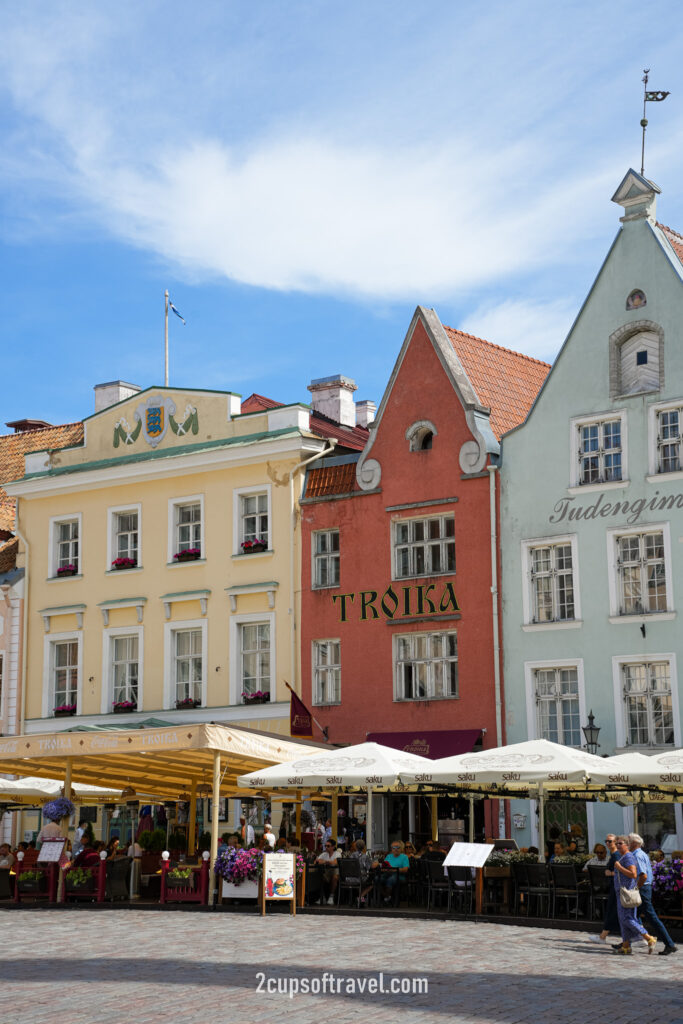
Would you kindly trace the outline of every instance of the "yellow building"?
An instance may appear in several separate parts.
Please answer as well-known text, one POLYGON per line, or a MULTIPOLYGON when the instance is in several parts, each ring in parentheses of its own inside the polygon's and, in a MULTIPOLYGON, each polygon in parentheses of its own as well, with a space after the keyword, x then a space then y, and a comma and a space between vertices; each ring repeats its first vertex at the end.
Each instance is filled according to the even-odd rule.
POLYGON ((17 499, 17 531, 22 547, 18 561, 26 570, 26 662, 20 733, 54 732, 56 716, 65 719, 63 726, 112 724, 129 725, 152 718, 173 722, 223 721, 289 735, 289 694, 284 681, 299 689, 300 532, 297 511, 305 464, 331 448, 329 441, 311 431, 311 411, 304 405, 279 406, 242 414, 239 396, 224 392, 156 387, 142 391, 118 381, 96 388, 96 413, 85 420, 83 444, 26 455, 25 477, 6 485, 7 494, 17 499))

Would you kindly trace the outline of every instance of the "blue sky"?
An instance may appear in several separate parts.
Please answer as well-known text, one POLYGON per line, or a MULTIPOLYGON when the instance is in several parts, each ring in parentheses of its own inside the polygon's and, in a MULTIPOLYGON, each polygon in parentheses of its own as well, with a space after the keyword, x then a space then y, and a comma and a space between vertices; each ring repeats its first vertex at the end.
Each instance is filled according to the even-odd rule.
POLYGON ((188 322, 171 321, 171 384, 260 392, 285 401, 307 400, 309 380, 340 371, 358 381, 357 397, 379 400, 416 304, 434 306, 443 322, 538 357, 553 359, 615 234, 621 210, 608 201, 629 165, 639 169, 642 68, 652 67, 650 87, 672 91, 665 103, 650 105, 646 174, 661 186, 658 219, 683 231, 683 83, 680 57, 683 29, 678 0, 664 0, 645 13, 641 3, 450 2, 233 2, 158 0, 4 3, 0 74, 0 264, 3 286, 1 423, 26 416, 64 423, 92 412, 94 384, 119 377, 145 387, 163 382, 163 294, 166 287, 188 322))

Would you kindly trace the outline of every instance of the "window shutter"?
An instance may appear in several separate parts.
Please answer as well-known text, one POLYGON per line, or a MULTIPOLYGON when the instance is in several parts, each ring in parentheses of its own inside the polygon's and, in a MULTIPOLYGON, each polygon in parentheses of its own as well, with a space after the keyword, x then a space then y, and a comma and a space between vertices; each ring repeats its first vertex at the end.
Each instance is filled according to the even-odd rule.
POLYGON ((659 337, 653 332, 642 332, 633 336, 623 343, 620 350, 620 394, 635 394, 659 389, 659 337), (647 353, 646 361, 638 364, 638 353, 643 351, 647 353))

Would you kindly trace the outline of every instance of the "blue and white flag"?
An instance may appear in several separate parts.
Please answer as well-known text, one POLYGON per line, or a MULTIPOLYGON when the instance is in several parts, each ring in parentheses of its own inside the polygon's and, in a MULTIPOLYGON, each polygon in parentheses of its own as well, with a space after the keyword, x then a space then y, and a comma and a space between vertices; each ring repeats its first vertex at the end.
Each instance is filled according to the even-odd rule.
POLYGON ((169 307, 176 316, 185 324, 187 324, 185 320, 170 300, 169 301, 169 307))

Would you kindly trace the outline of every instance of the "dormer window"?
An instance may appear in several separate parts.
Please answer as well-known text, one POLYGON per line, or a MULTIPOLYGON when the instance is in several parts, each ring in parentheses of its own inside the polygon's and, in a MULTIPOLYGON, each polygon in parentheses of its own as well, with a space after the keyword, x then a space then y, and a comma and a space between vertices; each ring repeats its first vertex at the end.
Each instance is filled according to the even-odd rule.
POLYGON ((655 392, 661 389, 664 383, 663 364, 663 332, 660 326, 650 320, 640 320, 623 326, 613 333, 610 338, 610 395, 612 399, 633 395, 655 392))

